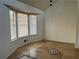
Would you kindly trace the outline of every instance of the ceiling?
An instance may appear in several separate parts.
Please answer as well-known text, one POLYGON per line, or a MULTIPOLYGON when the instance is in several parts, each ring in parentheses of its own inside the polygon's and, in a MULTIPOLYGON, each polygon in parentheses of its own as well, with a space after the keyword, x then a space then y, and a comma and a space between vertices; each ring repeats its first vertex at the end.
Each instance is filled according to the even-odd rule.
MULTIPOLYGON (((50 4, 50 0, 20 0, 18 1, 24 2, 24 3, 32 6, 38 8, 42 10, 46 10, 49 6, 50 4)), ((53 0, 53 1, 54 1, 55 0, 53 0)))

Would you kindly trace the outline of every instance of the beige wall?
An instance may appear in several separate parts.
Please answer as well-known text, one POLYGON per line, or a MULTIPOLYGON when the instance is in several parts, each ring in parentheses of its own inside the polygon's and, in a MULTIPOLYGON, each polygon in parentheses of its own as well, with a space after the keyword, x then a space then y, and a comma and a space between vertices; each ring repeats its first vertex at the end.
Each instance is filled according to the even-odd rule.
POLYGON ((79 48, 79 0, 77 0, 77 6, 78 10, 77 8, 78 14, 77 12, 78 17, 77 22, 77 31, 76 42, 76 46, 75 44, 76 48, 79 48))
POLYGON ((60 0, 56 3, 55 7, 51 7, 46 10, 46 15, 45 13, 46 17, 45 28, 46 29, 45 32, 45 39, 56 41, 66 42, 71 43, 75 43, 76 39, 76 26, 77 22, 76 24, 77 20, 76 14, 78 14, 76 12, 77 8, 76 10, 77 6, 76 0, 60 0))

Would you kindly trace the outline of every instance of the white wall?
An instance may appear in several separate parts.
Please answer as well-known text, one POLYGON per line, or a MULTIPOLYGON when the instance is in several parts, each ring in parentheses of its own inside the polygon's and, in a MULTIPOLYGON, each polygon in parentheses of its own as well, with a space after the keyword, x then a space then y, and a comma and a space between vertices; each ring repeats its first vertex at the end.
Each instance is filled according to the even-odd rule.
POLYGON ((4 3, 14 6, 19 9, 22 10, 27 11, 25 12, 30 12, 34 13, 32 12, 39 13, 41 14, 37 16, 37 20, 38 24, 37 23, 38 29, 38 35, 36 36, 31 37, 32 39, 31 38, 30 42, 35 41, 37 41, 43 39, 43 30, 44 32, 43 28, 43 24, 44 20, 43 13, 41 10, 34 8, 28 5, 26 5, 22 3, 15 0, 3 0, 5 1, 1 0, 0 1, 0 59, 6 59, 6 57, 10 55, 16 48, 21 46, 25 44, 24 43, 23 40, 28 38, 19 39, 12 43, 11 44, 10 35, 10 31, 9 18, 9 9, 2 4, 4 3))
POLYGON ((76 31, 77 17, 77 0, 58 0, 58 1, 55 6, 56 7, 51 7, 46 10, 46 15, 45 13, 46 17, 45 28, 46 29, 45 32, 45 39, 56 41, 65 42, 71 43, 75 43, 76 39, 76 31))
POLYGON ((79 0, 77 0, 77 6, 78 10, 77 8, 78 14, 77 12, 78 17, 77 24, 77 31, 76 42, 76 46, 75 44, 76 48, 79 48, 79 0))

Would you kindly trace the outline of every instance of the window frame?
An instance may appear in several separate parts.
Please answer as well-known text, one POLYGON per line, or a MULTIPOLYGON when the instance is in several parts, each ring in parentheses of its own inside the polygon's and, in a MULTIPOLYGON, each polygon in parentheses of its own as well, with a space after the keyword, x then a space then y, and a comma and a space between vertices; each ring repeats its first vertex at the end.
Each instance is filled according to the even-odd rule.
MULTIPOLYGON (((12 11, 15 12, 15 19, 16 19, 16 38, 15 39, 11 39, 11 42, 13 42, 19 39, 26 38, 26 37, 29 37, 29 40, 31 36, 37 36, 38 33, 38 30, 37 30, 37 14, 33 14, 33 13, 25 13, 25 12, 20 12, 20 11, 12 10, 12 9, 9 9, 9 11, 11 10, 12 11), (28 16, 28 35, 27 36, 20 37, 18 36, 18 19, 17 19, 17 13, 21 13, 21 14, 24 14, 28 16), (30 35, 30 15, 36 15, 36 34, 30 35)), ((10 33, 11 33, 11 30, 10 30, 10 33)), ((10 34, 10 36, 12 35, 10 34)), ((10 24, 11 27, 11 24, 10 24)), ((10 13, 9 13, 10 14, 10 13)), ((10 15, 9 15, 10 16, 10 15)), ((10 21, 11 21, 11 20, 10 21)), ((11 29, 11 28, 10 29, 11 29)))

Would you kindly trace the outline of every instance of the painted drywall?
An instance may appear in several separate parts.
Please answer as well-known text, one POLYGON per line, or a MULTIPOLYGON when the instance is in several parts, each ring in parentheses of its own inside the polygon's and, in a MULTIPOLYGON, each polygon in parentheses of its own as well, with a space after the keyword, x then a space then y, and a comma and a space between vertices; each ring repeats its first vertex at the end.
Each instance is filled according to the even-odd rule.
POLYGON ((32 12, 32 13, 36 12, 34 13, 39 13, 41 14, 37 16, 37 24, 38 22, 37 27, 38 32, 37 36, 33 36, 32 35, 31 40, 29 40, 26 44, 29 42, 31 42, 41 40, 43 39, 43 30, 44 32, 43 28, 43 24, 44 20, 43 13, 41 10, 35 8, 25 4, 15 0, 0 0, 0 59, 5 59, 17 48, 23 45, 24 45, 24 41, 23 43, 24 39, 28 39, 28 37, 16 40, 15 42, 11 43, 10 36, 10 27, 9 23, 10 25, 9 19, 10 21, 9 16, 9 9, 5 6, 2 4, 5 3, 9 5, 13 6, 19 9, 27 12, 32 12))
POLYGON ((78 16, 77 23, 77 29, 76 33, 77 31, 76 36, 76 46, 75 44, 76 48, 79 48, 79 0, 77 0, 77 18, 78 16))
POLYGON ((77 14, 77 0, 58 0, 56 4, 52 7, 50 7, 45 11, 46 15, 45 13, 46 18, 45 25, 45 39, 56 41, 65 42, 70 43, 74 43, 75 45, 76 37, 76 31, 77 17, 76 18, 77 14))

